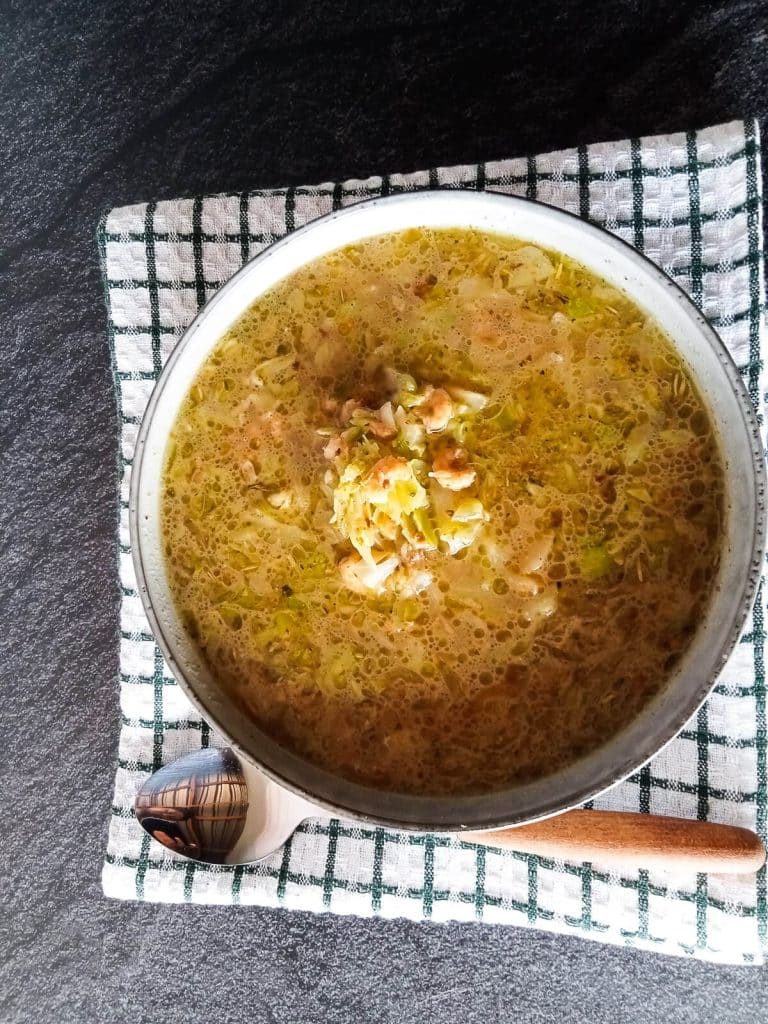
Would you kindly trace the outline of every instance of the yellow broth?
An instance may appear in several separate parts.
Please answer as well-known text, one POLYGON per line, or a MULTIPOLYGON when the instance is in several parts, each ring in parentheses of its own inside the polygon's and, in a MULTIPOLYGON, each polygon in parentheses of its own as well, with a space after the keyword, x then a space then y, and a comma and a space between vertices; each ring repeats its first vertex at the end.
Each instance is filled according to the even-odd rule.
POLYGON ((333 773, 382 788, 433 794, 488 791, 546 775, 597 748, 629 723, 659 690, 690 642, 708 600, 720 553, 724 471, 712 423, 685 364, 655 322, 624 295, 569 259, 516 240, 470 230, 417 230, 375 238, 322 257, 260 298, 222 339, 199 373, 174 426, 165 463, 162 513, 167 565, 175 602, 215 676, 249 716, 290 749, 333 773), (363 504, 381 459, 408 464, 424 507, 363 504), (458 452, 473 481, 462 493, 443 488, 434 471, 440 457, 458 452), (451 419, 434 433, 424 409, 439 393, 450 394, 451 419), (391 573, 368 592, 343 573, 351 561, 364 573, 391 573), (355 521, 375 533, 377 548, 355 538, 355 521), (380 426, 400 409, 397 436, 380 426), (455 510, 480 509, 470 523, 455 510))

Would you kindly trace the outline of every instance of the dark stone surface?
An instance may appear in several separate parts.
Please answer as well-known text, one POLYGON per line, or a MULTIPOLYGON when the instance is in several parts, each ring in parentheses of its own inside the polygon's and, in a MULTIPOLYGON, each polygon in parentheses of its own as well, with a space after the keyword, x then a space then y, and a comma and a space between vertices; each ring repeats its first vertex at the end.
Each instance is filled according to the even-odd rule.
POLYGON ((251 909, 144 906, 106 902, 99 884, 117 743, 115 420, 94 231, 101 209, 133 200, 292 183, 504 156, 614 137, 695 127, 751 113, 766 116, 768 17, 765 3, 471 2, 305 3, 199 3, 0 0, 0 557, 0 669, 2 673, 0 1019, 11 1022, 342 1021, 616 1021, 741 1022, 755 1018, 768 1002, 766 971, 716 967, 507 928, 366 921, 251 909))

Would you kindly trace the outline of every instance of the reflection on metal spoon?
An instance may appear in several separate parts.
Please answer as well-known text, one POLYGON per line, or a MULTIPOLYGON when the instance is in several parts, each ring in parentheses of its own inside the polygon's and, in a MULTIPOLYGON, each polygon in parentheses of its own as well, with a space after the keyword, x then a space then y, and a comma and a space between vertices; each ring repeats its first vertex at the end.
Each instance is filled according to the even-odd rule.
POLYGON ((240 760, 230 748, 218 749, 204 748, 179 759, 155 772, 138 791, 135 801, 136 819, 153 838, 175 852, 193 859, 215 864, 243 864, 260 860, 280 848, 305 818, 318 813, 318 808, 275 785, 260 772, 240 760))

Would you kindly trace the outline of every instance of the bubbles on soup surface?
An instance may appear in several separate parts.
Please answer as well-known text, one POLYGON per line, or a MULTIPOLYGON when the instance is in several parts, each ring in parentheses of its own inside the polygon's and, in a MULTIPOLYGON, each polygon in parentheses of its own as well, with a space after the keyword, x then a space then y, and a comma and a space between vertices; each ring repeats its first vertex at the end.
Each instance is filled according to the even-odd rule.
MULTIPOLYGON (((359 781, 412 792, 457 793, 498 788, 550 773, 601 744, 626 725, 652 699, 691 641, 715 579, 721 543, 723 468, 711 421, 684 362, 642 310, 579 265, 525 243, 469 231, 423 231, 384 236, 327 256, 289 278, 257 302, 219 343, 193 385, 173 430, 166 463, 162 508, 168 565, 174 597, 214 672, 241 707, 281 741, 319 765, 359 781), (471 492, 488 514, 470 545, 454 551, 439 532, 436 547, 418 549, 418 566, 432 581, 420 592, 351 593, 342 583, 337 566, 353 549, 332 522, 335 463, 323 454, 331 439, 359 428, 341 413, 351 400, 364 410, 407 402, 411 379, 416 385, 485 396, 482 409, 457 415, 425 444, 431 459, 442 445, 460 447, 476 473, 471 492), (384 368, 398 372, 402 393, 386 392, 384 368)), ((371 449, 414 462, 415 433, 374 438, 364 422, 340 465, 371 449)), ((428 519, 460 508, 415 464, 430 494, 428 519)))

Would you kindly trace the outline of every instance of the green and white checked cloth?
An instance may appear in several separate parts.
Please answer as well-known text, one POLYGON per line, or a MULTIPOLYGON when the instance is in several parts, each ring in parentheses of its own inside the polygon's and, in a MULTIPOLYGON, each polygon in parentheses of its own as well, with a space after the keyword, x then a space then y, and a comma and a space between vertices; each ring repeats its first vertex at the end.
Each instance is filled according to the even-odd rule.
MULTIPOLYGON (((128 528, 128 490, 135 439, 144 408, 166 357, 201 306, 242 264, 280 236, 333 209, 377 195, 424 188, 474 188, 526 195, 589 218, 635 245, 671 274, 703 309, 731 351, 760 412, 765 398, 761 346, 765 345, 760 157, 756 124, 735 122, 700 131, 588 146, 539 156, 322 185, 139 204, 114 209, 103 217, 98 233, 120 426, 121 737, 103 886, 107 896, 152 901, 251 904, 363 915, 509 923, 581 935, 620 944, 726 962, 762 963, 768 954, 768 905, 765 868, 756 876, 737 877, 641 870, 621 874, 595 866, 488 850, 437 835, 414 834, 320 818, 306 822, 282 851, 254 867, 198 867, 163 850, 143 833, 132 814, 133 795, 150 772, 191 750, 220 741, 186 701, 155 646, 136 591, 128 528)), ((594 802, 594 806, 703 818, 747 826, 768 840, 766 765, 765 609, 762 586, 756 609, 710 700, 650 765, 594 802)))

